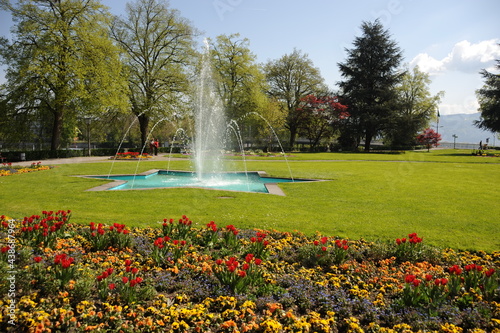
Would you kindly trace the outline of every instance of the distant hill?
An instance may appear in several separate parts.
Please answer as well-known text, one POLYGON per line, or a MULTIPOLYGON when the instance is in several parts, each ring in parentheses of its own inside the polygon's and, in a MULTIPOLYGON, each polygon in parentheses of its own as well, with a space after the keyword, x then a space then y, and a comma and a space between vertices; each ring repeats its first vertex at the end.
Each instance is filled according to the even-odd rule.
MULTIPOLYGON (((439 120, 439 133, 441 134, 443 142, 453 142, 453 135, 459 136, 456 140, 457 143, 469 143, 478 145, 481 140, 485 144, 488 137, 489 139, 489 146, 493 145, 494 143, 498 146, 500 143, 498 139, 494 139, 494 134, 491 132, 482 130, 473 125, 473 121, 480 119, 480 112, 472 114, 464 114, 442 115, 439 120)), ((436 125, 436 121, 431 124, 435 130, 436 125)))

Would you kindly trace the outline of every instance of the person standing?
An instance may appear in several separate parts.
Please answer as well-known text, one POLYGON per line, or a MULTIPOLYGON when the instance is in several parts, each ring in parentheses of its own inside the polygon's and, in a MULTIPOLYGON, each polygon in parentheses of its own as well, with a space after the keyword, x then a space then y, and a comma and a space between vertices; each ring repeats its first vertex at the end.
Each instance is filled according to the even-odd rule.
POLYGON ((149 151, 152 156, 154 154, 155 146, 155 139, 153 138, 150 142, 149 147, 149 151))
POLYGON ((154 155, 157 156, 158 154, 159 142, 158 140, 154 140, 154 155))

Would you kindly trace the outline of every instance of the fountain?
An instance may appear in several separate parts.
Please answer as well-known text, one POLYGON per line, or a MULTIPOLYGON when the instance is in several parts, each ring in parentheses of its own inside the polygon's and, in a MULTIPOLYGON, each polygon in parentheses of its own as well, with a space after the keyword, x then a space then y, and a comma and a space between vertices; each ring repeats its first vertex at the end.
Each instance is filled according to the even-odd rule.
MULTIPOLYGON (((142 189, 172 187, 192 187, 242 191, 271 193, 285 195, 275 183, 310 181, 310 180, 287 178, 270 178, 262 172, 247 172, 243 143, 239 129, 238 123, 234 120, 227 122, 225 118, 223 104, 216 92, 211 66, 208 42, 205 38, 201 70, 197 82, 197 88, 194 102, 195 128, 192 146, 193 159, 195 171, 190 172, 163 170, 152 170, 142 174, 137 174, 138 164, 134 175, 106 176, 87 176, 94 178, 104 178, 116 181, 90 190, 109 190, 142 189), (231 131, 236 135, 245 167, 245 172, 225 172, 223 157, 226 139, 226 134, 231 131)), ((290 175, 291 171, 285 156, 290 175)), ((265 118, 255 113, 266 121, 270 125, 265 118)))
POLYGON ((194 151, 194 156, 195 168, 198 179, 202 180, 209 175, 219 174, 224 171, 222 162, 226 129, 226 120, 224 114, 224 109, 221 101, 215 90, 209 53, 209 45, 208 40, 204 39, 205 49, 203 54, 201 71, 198 79, 197 86, 196 99, 194 105, 195 120, 194 151))

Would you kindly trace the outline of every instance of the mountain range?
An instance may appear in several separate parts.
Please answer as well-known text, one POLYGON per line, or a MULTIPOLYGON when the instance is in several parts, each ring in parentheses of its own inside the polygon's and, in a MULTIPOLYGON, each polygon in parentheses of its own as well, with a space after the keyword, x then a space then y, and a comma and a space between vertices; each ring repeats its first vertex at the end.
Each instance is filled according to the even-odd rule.
MULTIPOLYGON (((480 119, 480 113, 466 114, 462 114, 442 115, 439 118, 439 132, 442 137, 442 142, 454 142, 453 134, 457 136, 456 141, 458 143, 480 144, 481 140, 484 145, 489 138, 489 145, 500 145, 500 139, 496 138, 493 132, 481 130, 474 125, 474 121, 480 119)), ((437 121, 431 124, 433 129, 436 129, 437 121)))

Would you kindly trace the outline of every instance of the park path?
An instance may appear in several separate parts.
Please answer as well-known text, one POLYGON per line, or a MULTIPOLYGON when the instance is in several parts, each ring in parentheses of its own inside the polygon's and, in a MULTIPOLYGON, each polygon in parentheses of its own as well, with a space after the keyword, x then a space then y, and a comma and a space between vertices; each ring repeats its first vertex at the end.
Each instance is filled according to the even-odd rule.
MULTIPOLYGON (((86 156, 84 157, 77 157, 65 158, 51 159, 41 160, 41 165, 54 165, 64 164, 87 163, 108 162, 112 162, 112 159, 108 156, 86 156)), ((12 162, 12 165, 17 166, 30 166, 34 163, 38 163, 38 161, 23 161, 19 162, 12 162)), ((168 156, 155 156, 147 161, 168 161, 168 156)), ((119 159, 114 162, 121 162, 119 159)), ((175 158, 170 158, 171 160, 175 160, 175 158)))

